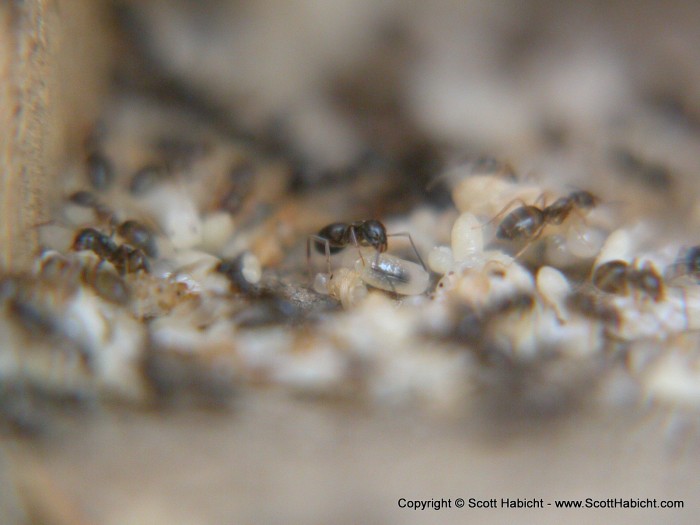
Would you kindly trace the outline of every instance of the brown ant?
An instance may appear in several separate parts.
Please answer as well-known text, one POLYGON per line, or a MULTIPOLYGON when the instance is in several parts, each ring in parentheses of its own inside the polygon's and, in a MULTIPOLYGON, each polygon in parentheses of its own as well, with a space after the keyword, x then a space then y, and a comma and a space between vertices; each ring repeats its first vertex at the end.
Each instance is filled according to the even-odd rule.
POLYGON ((691 248, 684 252, 682 252, 677 261, 670 265, 665 272, 665 279, 670 280, 685 276, 693 277, 696 281, 700 279, 700 245, 691 248))
MULTIPOLYGON (((387 234, 385 226, 378 220, 371 219, 349 223, 338 222, 329 224, 323 228, 315 235, 310 235, 307 239, 307 263, 310 272, 311 241, 313 241, 316 249, 319 253, 325 253, 329 273, 331 275, 330 256, 340 251, 351 244, 358 248, 362 246, 371 246, 377 250, 377 260, 379 255, 388 249, 388 237, 397 236, 407 237, 422 267, 427 271, 427 268, 416 247, 409 232, 387 234)), ((360 251, 360 257, 364 264, 364 258, 360 251)))
POLYGON ((100 258, 108 261, 113 264, 120 274, 136 272, 140 270, 149 271, 149 265, 146 257, 142 250, 125 244, 119 246, 108 236, 93 228, 83 228, 76 236, 73 243, 73 249, 77 251, 86 250, 92 251, 100 258))
POLYGON ((662 299, 664 292, 663 279, 653 267, 647 263, 640 269, 621 260, 612 260, 598 266, 593 272, 592 279, 594 286, 604 292, 622 295, 627 295, 630 288, 634 288, 645 293, 656 302, 662 299))
POLYGON ((57 283, 73 291, 78 279, 93 289, 102 299, 118 304, 125 304, 129 301, 130 293, 128 286, 120 276, 99 264, 97 266, 81 264, 78 259, 70 259, 57 252, 47 250, 40 258, 38 262, 37 273, 40 279, 48 283, 57 283))
MULTIPOLYGON (((542 208, 535 205, 523 205, 510 212, 500 224, 497 230, 496 237, 503 240, 516 241, 527 241, 526 245, 515 255, 515 259, 534 241, 539 237, 547 224, 558 225, 564 222, 575 209, 585 210, 593 208, 598 202, 598 198, 583 189, 573 192, 565 197, 561 197, 550 205, 542 208)), ((509 207, 510 203, 504 209, 504 211, 509 207)))

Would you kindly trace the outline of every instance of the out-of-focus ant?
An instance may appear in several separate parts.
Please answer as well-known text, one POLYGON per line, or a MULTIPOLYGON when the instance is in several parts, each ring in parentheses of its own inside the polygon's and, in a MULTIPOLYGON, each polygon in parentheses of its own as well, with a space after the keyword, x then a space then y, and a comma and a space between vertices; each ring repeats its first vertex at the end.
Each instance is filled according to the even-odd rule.
POLYGON ((112 263, 119 272, 121 274, 136 272, 140 270, 149 271, 149 265, 146 256, 140 248, 135 248, 126 244, 118 245, 108 236, 93 228, 83 228, 76 236, 73 243, 73 249, 77 251, 86 250, 92 251, 99 257, 112 263))
POLYGON ((646 264, 640 269, 621 260, 613 260, 602 264, 595 268, 592 277, 592 281, 595 287, 604 292, 622 295, 627 295, 630 288, 640 290, 657 302, 663 298, 664 292, 664 286, 663 279, 651 265, 646 264))
MULTIPOLYGON (((526 245, 516 254, 515 258, 522 254, 527 247, 539 237, 546 226, 562 224, 574 210, 587 210, 592 208, 598 203, 599 199, 586 190, 579 190, 558 199, 550 205, 541 208, 536 205, 528 205, 524 204, 508 214, 499 225, 496 235, 498 239, 513 241, 525 241, 526 245)), ((504 211, 510 207, 512 202, 505 207, 504 211)), ((496 215, 497 219, 503 212, 496 215)))
POLYGON ((697 281, 700 280, 700 245, 689 248, 682 252, 676 261, 665 270, 665 278, 670 281, 671 280, 686 276, 693 278, 697 281))
POLYGON ((415 254, 423 268, 427 271, 426 265, 420 255, 409 232, 403 232, 388 234, 384 225, 378 220, 371 219, 349 223, 338 222, 330 224, 321 229, 316 235, 310 235, 307 239, 307 264, 310 272, 311 243, 313 242, 316 249, 319 253, 325 253, 328 270, 328 274, 331 274, 330 256, 340 251, 350 245, 356 246, 364 266, 364 258, 360 250, 361 246, 368 246, 376 249, 378 258, 380 254, 386 251, 388 247, 388 237, 402 236, 408 238, 415 254))

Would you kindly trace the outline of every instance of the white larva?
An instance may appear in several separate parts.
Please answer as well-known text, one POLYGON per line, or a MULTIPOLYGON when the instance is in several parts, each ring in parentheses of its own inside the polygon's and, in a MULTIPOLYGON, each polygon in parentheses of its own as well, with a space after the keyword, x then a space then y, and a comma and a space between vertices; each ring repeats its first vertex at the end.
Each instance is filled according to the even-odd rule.
POLYGON ((464 261, 478 255, 482 254, 484 245, 482 225, 473 213, 466 212, 461 214, 454 224, 451 234, 452 253, 455 261, 464 261))
POLYGON ((425 292, 430 284, 430 274, 418 264, 384 253, 362 259, 358 259, 353 266, 355 270, 365 283, 380 289, 403 295, 417 295, 425 292))
POLYGON ((366 286, 356 271, 345 268, 341 268, 332 274, 320 273, 316 275, 313 287, 316 292, 330 296, 340 301, 344 308, 351 308, 359 304, 366 296, 368 292, 366 286))
POLYGON ((220 252, 234 233, 235 229, 234 221, 229 213, 225 212, 214 212, 204 217, 202 224, 202 239, 200 247, 205 250, 215 252, 220 252))
POLYGON ((456 185, 452 193, 453 199, 458 210, 485 216, 493 216, 500 212, 504 206, 515 199, 520 199, 526 202, 534 202, 542 193, 541 188, 533 185, 526 186, 506 179, 498 175, 474 175, 466 178, 456 185))
POLYGON ((565 313, 564 303, 571 290, 570 285, 566 277, 558 270, 552 267, 544 266, 539 269, 536 279, 536 287, 546 304, 550 306, 555 312, 560 320, 566 319, 565 313))
POLYGON ((632 238, 627 230, 619 229, 610 234, 604 243, 593 265, 595 269, 602 264, 614 260, 618 260, 629 261, 632 257, 632 238))
POLYGON ((435 246, 430 252, 428 256, 428 265, 432 271, 443 275, 449 272, 454 266, 454 257, 451 248, 444 246, 435 246))

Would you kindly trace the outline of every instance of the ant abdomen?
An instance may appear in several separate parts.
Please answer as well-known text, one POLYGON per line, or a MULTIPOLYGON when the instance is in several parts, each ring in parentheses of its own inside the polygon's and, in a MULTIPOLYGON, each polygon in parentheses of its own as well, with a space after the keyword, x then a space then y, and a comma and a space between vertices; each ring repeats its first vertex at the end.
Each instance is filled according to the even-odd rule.
POLYGON ((513 241, 522 240, 527 240, 533 237, 537 231, 541 228, 544 221, 544 215, 541 209, 534 206, 522 206, 511 212, 499 225, 496 236, 500 239, 513 241))

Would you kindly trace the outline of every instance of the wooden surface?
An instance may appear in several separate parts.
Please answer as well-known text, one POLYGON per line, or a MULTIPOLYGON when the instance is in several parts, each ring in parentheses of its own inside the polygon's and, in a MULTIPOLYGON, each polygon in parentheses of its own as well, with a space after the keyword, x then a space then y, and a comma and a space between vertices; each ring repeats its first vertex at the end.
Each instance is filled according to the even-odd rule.
POLYGON ((110 53, 105 22, 100 2, 81 0, 50 1, 34 0, 25 2, 4 2, 0 4, 0 131, 0 266, 19 268, 25 266, 34 254, 37 246, 36 224, 48 219, 53 184, 65 160, 76 151, 83 135, 97 113, 108 78, 107 71, 110 53))

